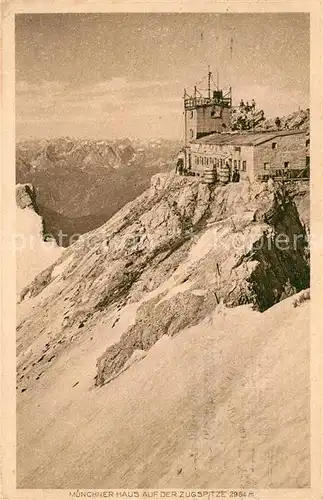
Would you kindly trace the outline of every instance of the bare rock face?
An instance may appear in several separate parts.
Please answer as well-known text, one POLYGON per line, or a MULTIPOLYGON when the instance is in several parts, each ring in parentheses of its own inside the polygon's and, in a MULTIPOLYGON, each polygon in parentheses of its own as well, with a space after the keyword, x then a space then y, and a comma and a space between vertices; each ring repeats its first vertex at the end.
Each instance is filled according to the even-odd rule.
POLYGON ((18 327, 18 388, 25 391, 34 382, 38 371, 48 369, 51 360, 58 357, 65 346, 91 331, 95 325, 115 311, 121 312, 127 304, 139 303, 135 323, 125 331, 119 341, 102 353, 97 364, 96 386, 105 384, 124 371, 137 351, 146 352, 164 335, 172 336, 204 319, 222 303, 230 307, 250 303, 261 312, 289 295, 309 286, 309 263, 305 228, 300 219, 295 203, 286 191, 276 186, 274 190, 268 190, 266 184, 233 183, 223 187, 205 185, 193 178, 179 177, 172 174, 158 174, 152 178, 151 187, 135 200, 125 206, 103 226, 79 238, 56 263, 38 276, 21 294, 22 304, 28 299, 36 300, 33 311, 18 327), (39 350, 26 349, 26 344, 31 346, 36 337, 43 348, 39 350))
POLYGON ((17 207, 23 209, 27 207, 32 208, 38 214, 38 210, 36 202, 36 194, 34 186, 31 184, 19 184, 17 185, 16 186, 16 203, 17 207))
MULTIPOLYGON (((305 109, 307 110, 302 110, 296 111, 288 115, 279 118, 280 122, 280 128, 290 130, 294 129, 305 130, 309 130, 310 118, 310 109, 305 109)), ((267 119, 255 125, 255 130, 273 130, 278 129, 274 119, 267 119)))
POLYGON ((177 286, 189 281, 190 286, 167 298, 162 294, 141 306, 138 312, 135 325, 125 332, 119 343, 110 347, 98 360, 96 384, 101 385, 116 377, 135 349, 147 350, 164 335, 173 336, 186 327, 196 325, 221 303, 231 307, 251 302, 257 310, 263 311, 279 301, 308 286, 309 280, 309 267, 306 236, 295 205, 283 192, 268 193, 264 186, 254 186, 247 196, 248 185, 232 186, 215 190, 213 199, 208 208, 212 217, 215 230, 203 228, 203 234, 190 249, 191 257, 187 259, 189 264, 182 274, 178 273, 177 286), (222 219, 231 213, 228 219, 222 219))

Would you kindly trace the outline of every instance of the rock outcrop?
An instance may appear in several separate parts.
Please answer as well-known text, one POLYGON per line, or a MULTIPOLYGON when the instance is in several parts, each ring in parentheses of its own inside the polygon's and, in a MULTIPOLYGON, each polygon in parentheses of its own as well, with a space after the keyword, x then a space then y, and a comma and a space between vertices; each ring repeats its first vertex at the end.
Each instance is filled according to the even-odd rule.
POLYGON ((40 213, 36 201, 36 194, 34 186, 31 184, 16 184, 16 204, 18 208, 23 209, 27 207, 32 209, 36 213, 40 213))
POLYGON ((189 177, 160 174, 153 177, 149 189, 124 207, 101 227, 82 236, 23 289, 17 309, 17 482, 18 488, 225 488, 232 483, 241 488, 297 488, 309 486, 310 470, 308 291, 288 297, 309 286, 309 262, 306 219, 306 189, 287 190, 284 186, 243 182, 220 186, 209 186, 189 177))
POLYGON ((268 189, 266 184, 251 184, 244 182, 214 188, 190 178, 178 177, 171 174, 159 174, 152 178, 151 187, 138 198, 124 207, 102 227, 83 236, 64 252, 63 256, 22 291, 21 300, 33 299, 36 304, 30 317, 19 325, 19 337, 24 339, 24 351, 29 338, 29 348, 36 337, 43 346, 40 356, 29 349, 21 354, 18 370, 18 388, 25 391, 35 380, 39 371, 46 369, 50 360, 60 355, 64 345, 90 331, 97 323, 117 310, 120 317, 125 306, 138 303, 138 310, 135 322, 122 336, 120 340, 105 351, 99 359, 95 384, 101 385, 116 377, 137 350, 145 351, 164 335, 174 336, 183 329, 199 322, 222 303, 230 307, 251 303, 255 309, 263 311, 284 298, 309 286, 309 265, 306 232, 293 201, 283 188, 268 189))
MULTIPOLYGON (((294 129, 303 130, 309 130, 310 124, 310 109, 304 110, 299 110, 292 113, 288 115, 279 118, 279 128, 285 130, 290 130, 294 129)), ((258 123, 255 127, 255 131, 266 130, 277 130, 277 124, 275 123, 276 119, 270 118, 258 123)))

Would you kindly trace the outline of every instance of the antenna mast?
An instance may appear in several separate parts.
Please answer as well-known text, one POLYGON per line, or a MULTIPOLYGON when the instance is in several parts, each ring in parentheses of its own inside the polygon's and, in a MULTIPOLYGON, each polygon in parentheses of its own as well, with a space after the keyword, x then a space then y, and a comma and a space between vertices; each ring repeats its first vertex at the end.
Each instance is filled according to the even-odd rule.
POLYGON ((208 99, 210 99, 211 95, 211 80, 212 72, 210 70, 210 66, 208 66, 208 99))
MULTIPOLYGON (((185 149, 187 146, 187 129, 186 116, 185 99, 187 94, 186 89, 185 87, 184 90, 184 132, 185 138, 184 136, 184 141, 185 149)), ((186 156, 186 153, 185 154, 186 156)))

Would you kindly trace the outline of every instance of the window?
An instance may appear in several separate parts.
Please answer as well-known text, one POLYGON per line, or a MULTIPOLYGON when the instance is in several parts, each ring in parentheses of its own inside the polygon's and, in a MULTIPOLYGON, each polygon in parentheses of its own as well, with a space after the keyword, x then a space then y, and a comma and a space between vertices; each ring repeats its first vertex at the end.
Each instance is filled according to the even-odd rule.
POLYGON ((310 144, 310 139, 307 139, 306 142, 306 146, 307 148, 310 144))
POLYGON ((246 162, 245 159, 242 163, 242 171, 244 171, 245 173, 246 169, 246 162))
POLYGON ((268 162, 264 162, 264 169, 267 170, 269 169, 269 163, 268 162))
POLYGON ((237 166, 237 160, 234 160, 234 167, 236 170, 237 166))
POLYGON ((272 149, 277 149, 277 144, 278 143, 274 142, 272 144, 272 149))
POLYGON ((289 162, 284 162, 284 166, 285 170, 287 168, 289 168, 289 162))
POLYGON ((240 152, 241 152, 241 147, 235 147, 235 151, 240 152))
POLYGON ((240 171, 241 167, 241 162, 239 159, 238 164, 238 168, 240 171))
POLYGON ((199 165, 199 157, 196 157, 196 165, 199 165))
POLYGON ((193 119, 194 114, 192 109, 190 112, 190 119, 193 119))
POLYGON ((194 134, 193 129, 190 129, 190 137, 193 138, 194 136, 194 134))

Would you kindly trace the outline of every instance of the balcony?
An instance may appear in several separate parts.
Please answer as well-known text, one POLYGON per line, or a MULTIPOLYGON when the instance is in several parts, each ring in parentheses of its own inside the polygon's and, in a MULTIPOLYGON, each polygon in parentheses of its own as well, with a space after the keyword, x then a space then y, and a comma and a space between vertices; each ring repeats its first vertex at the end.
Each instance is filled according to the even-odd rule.
POLYGON ((231 99, 231 97, 214 98, 202 97, 192 97, 184 99, 184 105, 185 109, 193 109, 197 107, 209 106, 210 105, 214 106, 218 106, 230 108, 232 104, 231 99))

